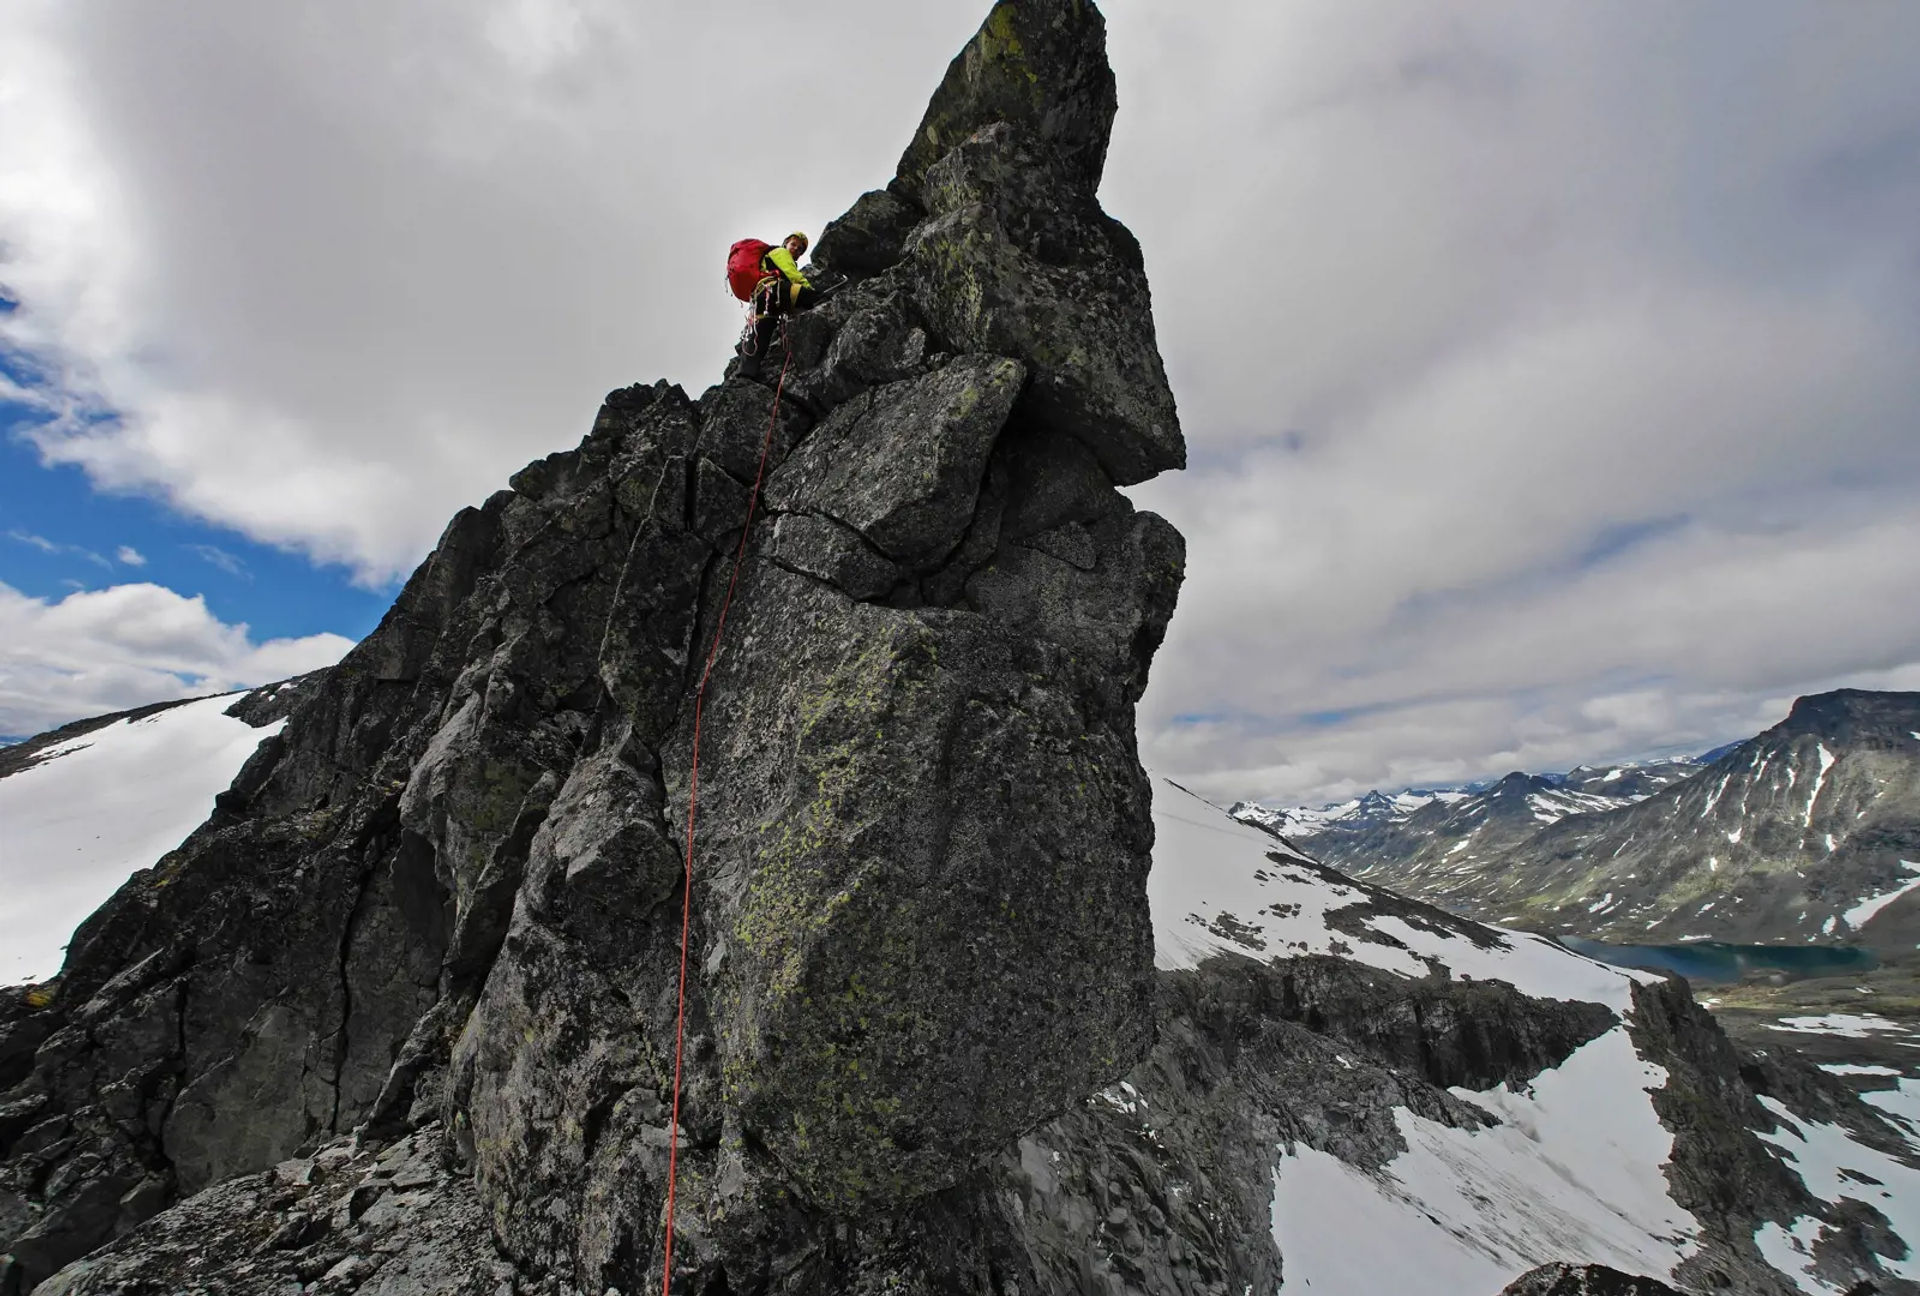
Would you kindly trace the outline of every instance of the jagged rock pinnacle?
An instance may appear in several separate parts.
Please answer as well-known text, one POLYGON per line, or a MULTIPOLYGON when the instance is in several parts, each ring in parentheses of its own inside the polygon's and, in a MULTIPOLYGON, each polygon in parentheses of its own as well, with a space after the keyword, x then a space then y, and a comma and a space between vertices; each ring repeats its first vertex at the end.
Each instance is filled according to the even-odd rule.
POLYGON ((1156 341, 1141 248, 1128 230, 1101 210, 1095 196, 1115 112, 1114 79, 1105 57, 1105 23, 1095 6, 1082 0, 1009 0, 998 5, 948 71, 887 189, 870 192, 824 231, 814 254, 819 264, 860 278, 893 270, 941 332, 957 349, 1018 356, 1032 371, 1024 408, 1077 441, 1114 484, 1129 485, 1185 464, 1185 446, 1156 341))
MULTIPOLYGON (((665 383, 612 392, 581 445, 530 465, 481 507, 461 512, 380 625, 250 762, 206 826, 107 904, 77 936, 54 1003, 0 1023, 0 1081, 23 1084, 34 1149, 32 1223, 12 1244, 20 1275, 34 1281, 185 1195, 358 1129, 370 1139, 444 1129, 466 1222, 483 1217, 510 1264, 594 1292, 655 1282, 669 1145, 680 1143, 676 1257, 689 1291, 888 1290, 981 1262, 911 1243, 929 1201, 954 1210, 980 1166, 1138 1061, 1152 1041, 1149 792, 1134 750, 1133 715, 1183 575, 1180 536, 1113 489, 1183 462, 1184 448, 1155 342, 1138 245, 1093 199, 1114 105, 1099 13, 1089 4, 1001 4, 943 82, 892 189, 865 195, 816 250, 856 281, 787 330, 785 399, 736 375, 695 399, 665 383), (770 421, 773 460, 703 715, 686 1071, 679 1128, 669 1126, 693 699, 770 421)), ((145 1264, 129 1238, 114 1273, 145 1264)), ((81 1269, 63 1290, 107 1290, 81 1269)))
POLYGON ((918 196, 926 170, 977 130, 997 122, 1008 123, 1059 152, 1064 176, 1092 193, 1100 182, 1117 104, 1114 77, 1105 54, 1105 22, 1096 7, 1085 0, 1001 0, 976 35, 954 59, 898 165, 896 185, 908 195, 918 196))

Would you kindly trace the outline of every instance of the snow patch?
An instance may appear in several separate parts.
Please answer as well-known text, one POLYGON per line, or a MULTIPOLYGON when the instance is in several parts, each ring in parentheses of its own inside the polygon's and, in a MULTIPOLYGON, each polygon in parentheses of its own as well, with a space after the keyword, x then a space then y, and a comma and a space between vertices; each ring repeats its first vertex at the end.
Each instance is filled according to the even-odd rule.
POLYGON ((1791 1230, 1770 1221, 1756 1231, 1754 1241, 1765 1263, 1793 1279, 1802 1291, 1812 1293, 1843 1293, 1843 1289, 1826 1282, 1816 1274, 1812 1250, 1823 1230, 1822 1222, 1811 1215, 1796 1219, 1791 1230))
POLYGON ((1920 1150, 1920 1080, 1903 1078, 1898 1080, 1895 1088, 1865 1092, 1860 1095, 1863 1101, 1908 1126, 1909 1140, 1920 1150))
POLYGON ((1803 822, 1805 828, 1810 829, 1815 805, 1828 773, 1836 758, 1826 750, 1822 742, 1817 751, 1820 763, 1818 775, 1808 799, 1803 822))
MULTIPOLYGON (((1844 921, 1857 932, 1883 909, 1920 885, 1920 877, 1916 877, 1889 891, 1865 898, 1842 915, 1844 921)), ((1920 873, 1920 864, 1900 859, 1901 866, 1910 873, 1920 873)))
POLYGON ((1724 776, 1707 801, 1703 808, 1701 817, 1705 818, 1711 813, 1715 805, 1724 793, 1731 778, 1730 772, 1724 776))
POLYGON ((284 727, 284 720, 259 729, 222 713, 237 700, 229 694, 187 703, 138 719, 120 720, 47 750, 39 762, 0 780, 0 955, 0 984, 45 979, 58 971, 73 930, 137 870, 151 866, 210 815, 215 795, 226 789, 258 744, 284 727))
POLYGON ((1797 1032, 1832 1034, 1853 1038, 1868 1038, 1876 1034, 1893 1032, 1906 1033, 1908 1029, 1904 1025, 1878 1014, 1845 1014, 1832 1013, 1819 1016, 1798 1016, 1780 1019, 1778 1029, 1797 1032))
POLYGON ((1284 1260, 1280 1293, 1432 1292, 1437 1295, 1498 1292, 1524 1269, 1500 1262, 1423 1213, 1420 1206, 1388 1179, 1369 1175, 1326 1153, 1301 1145, 1276 1167, 1271 1230, 1284 1260))

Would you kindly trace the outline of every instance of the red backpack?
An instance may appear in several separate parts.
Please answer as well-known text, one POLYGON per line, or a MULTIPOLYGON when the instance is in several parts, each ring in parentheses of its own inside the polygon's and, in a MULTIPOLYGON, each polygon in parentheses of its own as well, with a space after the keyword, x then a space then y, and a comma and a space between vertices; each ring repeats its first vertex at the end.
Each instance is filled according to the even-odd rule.
POLYGON ((767 276, 762 267, 763 259, 773 246, 758 239, 748 238, 736 242, 730 248, 727 264, 727 283, 733 294, 743 302, 752 300, 756 287, 767 276))

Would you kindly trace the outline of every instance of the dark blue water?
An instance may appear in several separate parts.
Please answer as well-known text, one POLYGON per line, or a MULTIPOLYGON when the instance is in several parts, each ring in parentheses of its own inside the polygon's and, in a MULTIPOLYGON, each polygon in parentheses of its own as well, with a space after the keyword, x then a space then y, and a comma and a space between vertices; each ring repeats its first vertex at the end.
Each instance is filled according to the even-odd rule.
POLYGON ((1611 965, 1676 974, 1694 982, 1734 982, 1751 973, 1780 972, 1794 979, 1866 971, 1877 967, 1878 960, 1871 950, 1854 946, 1792 946, 1742 945, 1708 942, 1661 945, 1619 945, 1573 937, 1559 937, 1560 943, 1578 953, 1611 965))

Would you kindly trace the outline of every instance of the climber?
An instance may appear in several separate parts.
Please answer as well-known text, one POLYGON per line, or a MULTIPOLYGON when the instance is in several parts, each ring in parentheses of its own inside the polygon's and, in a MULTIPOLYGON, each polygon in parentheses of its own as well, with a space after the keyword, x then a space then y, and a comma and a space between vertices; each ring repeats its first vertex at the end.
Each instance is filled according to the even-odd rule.
POLYGON ((745 280, 740 263, 760 248, 753 270, 758 276, 750 293, 752 320, 750 337, 743 337, 740 349, 741 362, 738 372, 744 377, 759 377, 762 361, 781 317, 812 308, 822 295, 801 270, 797 259, 806 252, 810 242, 804 233, 795 231, 778 248, 747 239, 735 244, 729 259, 729 282, 738 296, 745 280))

